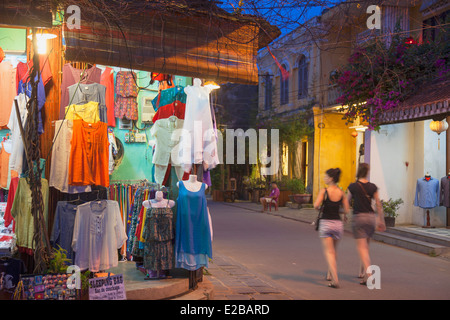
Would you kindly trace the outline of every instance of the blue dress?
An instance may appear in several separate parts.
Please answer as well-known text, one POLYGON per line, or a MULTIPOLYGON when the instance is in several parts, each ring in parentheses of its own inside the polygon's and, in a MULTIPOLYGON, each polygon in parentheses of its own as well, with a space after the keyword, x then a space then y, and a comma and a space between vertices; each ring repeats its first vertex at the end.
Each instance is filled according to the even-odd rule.
POLYGON ((183 181, 179 181, 179 191, 177 201, 175 256, 176 262, 174 267, 194 271, 205 266, 207 267, 209 258, 212 258, 212 251, 211 232, 207 208, 207 201, 205 195, 205 186, 204 182, 198 192, 190 192, 184 185, 183 181))

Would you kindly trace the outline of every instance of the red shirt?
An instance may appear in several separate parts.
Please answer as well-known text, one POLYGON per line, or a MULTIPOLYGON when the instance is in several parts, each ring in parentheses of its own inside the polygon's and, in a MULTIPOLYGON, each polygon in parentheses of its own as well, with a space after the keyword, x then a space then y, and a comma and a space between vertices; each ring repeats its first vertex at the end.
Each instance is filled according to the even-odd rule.
POLYGON ((153 117, 152 122, 154 123, 159 119, 166 119, 172 116, 176 116, 179 119, 183 119, 184 121, 185 115, 185 110, 186 104, 181 102, 177 100, 175 100, 175 101, 167 105, 160 107, 157 111, 153 117))

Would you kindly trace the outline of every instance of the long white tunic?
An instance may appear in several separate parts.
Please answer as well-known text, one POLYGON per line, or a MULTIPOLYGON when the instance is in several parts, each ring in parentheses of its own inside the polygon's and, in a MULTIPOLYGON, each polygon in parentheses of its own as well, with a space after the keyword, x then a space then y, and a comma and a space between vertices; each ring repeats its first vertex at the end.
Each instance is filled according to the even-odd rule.
POLYGON ((182 139, 182 160, 186 171, 189 171, 192 164, 199 164, 204 163, 210 168, 215 167, 219 162, 217 148, 217 142, 212 120, 209 96, 212 89, 200 85, 199 79, 194 79, 194 85, 186 87, 184 90, 187 96, 186 101, 186 105, 182 139))
POLYGON ((118 265, 118 251, 125 243, 127 239, 124 228, 117 201, 109 200, 102 200, 100 201, 92 201, 81 205, 77 207, 72 243, 72 247, 75 252, 75 264, 82 270, 88 269, 92 272, 103 271, 118 265))

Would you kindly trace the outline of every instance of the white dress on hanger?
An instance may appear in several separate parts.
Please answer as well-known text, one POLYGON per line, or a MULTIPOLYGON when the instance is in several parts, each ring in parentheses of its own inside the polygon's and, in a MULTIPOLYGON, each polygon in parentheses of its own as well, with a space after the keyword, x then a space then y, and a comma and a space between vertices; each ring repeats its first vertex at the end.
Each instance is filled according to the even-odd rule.
POLYGON ((202 80, 195 78, 192 86, 187 86, 184 90, 187 96, 186 100, 185 117, 183 127, 183 132, 181 142, 182 150, 181 161, 186 172, 189 172, 192 164, 199 164, 204 163, 209 168, 214 168, 219 162, 217 148, 217 142, 212 120, 210 104, 210 95, 211 89, 200 85, 202 80))

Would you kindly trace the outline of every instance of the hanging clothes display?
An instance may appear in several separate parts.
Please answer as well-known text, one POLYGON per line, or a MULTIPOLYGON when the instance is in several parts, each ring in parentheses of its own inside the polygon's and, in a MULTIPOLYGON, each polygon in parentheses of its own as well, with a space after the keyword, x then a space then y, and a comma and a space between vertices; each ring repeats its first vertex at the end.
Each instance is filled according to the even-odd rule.
POLYGON ((119 71, 116 76, 116 81, 115 90, 116 96, 115 105, 115 109, 114 113, 115 117, 122 119, 125 118, 131 120, 138 120, 138 107, 137 102, 138 88, 136 84, 136 76, 135 72, 131 71, 119 71))
POLYGON ((170 164, 175 168, 178 179, 181 180, 183 176, 184 171, 177 156, 179 153, 179 141, 182 133, 181 129, 182 129, 184 120, 176 118, 174 115, 169 118, 157 120, 153 125, 150 131, 151 135, 156 141, 154 154, 152 159, 152 163, 155 164, 155 182, 161 185, 163 185, 168 166, 170 164))
POLYGON ((0 64, 0 123, 0 127, 3 127, 7 125, 9 120, 14 98, 17 94, 16 85, 16 70, 13 66, 9 61, 3 60, 0 64))
MULTIPOLYGON (((187 97, 182 86, 175 86, 175 87, 163 90, 160 91, 156 97, 152 100, 152 104, 156 113, 161 107, 168 106, 173 106, 175 102, 180 103, 182 108, 182 115, 177 116, 181 119, 184 119, 184 110, 186 102, 187 97)), ((174 106, 177 107, 179 106, 174 106)))
POLYGON ((61 91, 60 114, 60 119, 64 119, 65 113, 65 109, 70 103, 71 105, 70 98, 68 88, 69 87, 79 82, 83 84, 100 83, 102 70, 95 66, 85 69, 87 70, 74 68, 70 63, 66 63, 63 67, 62 74, 61 91))
POLYGON ((19 177, 13 177, 15 178, 11 178, 11 180, 8 193, 7 204, 5 209, 4 220, 5 227, 9 227, 12 223, 12 230, 14 233, 15 229, 15 222, 13 218, 11 213, 11 209, 13 204, 17 188, 19 181, 19 177))
POLYGON ((108 126, 112 127, 116 126, 115 122, 114 109, 114 72, 112 68, 106 67, 104 71, 102 72, 101 77, 100 84, 105 86, 106 90, 105 95, 105 101, 107 112, 107 116, 108 126))
MULTIPOLYGON (((30 60, 25 63, 20 61, 17 63, 16 70, 16 90, 18 94, 19 83, 22 81, 23 83, 28 82, 29 78, 29 72, 33 65, 33 60, 30 60)), ((48 60, 48 56, 44 55, 39 55, 39 62, 40 72, 42 77, 43 85, 45 86, 52 80, 53 76, 51 70, 50 64, 48 60)))
MULTIPOLYGON (((17 239, 17 246, 22 248, 29 252, 34 249, 34 243, 33 239, 34 235, 34 219, 31 212, 32 200, 31 191, 26 178, 20 178, 19 180, 11 210, 11 215, 15 221, 15 232, 17 239)), ((46 223, 48 223, 48 200, 49 190, 48 181, 45 179, 41 179, 41 191, 43 203, 43 215, 46 223)))
POLYGON ((72 247, 73 232, 74 228, 76 213, 78 205, 69 201, 59 201, 58 200, 54 218, 53 226, 50 238, 50 242, 53 247, 57 247, 58 246, 65 250, 66 252, 67 259, 70 259, 74 264, 74 255, 72 247))
POLYGON ((72 246, 75 253, 75 264, 82 270, 88 269, 92 272, 98 272, 103 270, 107 270, 118 265, 118 250, 123 246, 127 239, 120 214, 118 202, 110 200, 103 200, 99 201, 93 201, 77 206, 73 235, 72 246))
POLYGON ((77 104, 72 104, 66 107, 66 119, 71 120, 77 120, 81 119, 89 123, 95 123, 100 121, 100 117, 98 105, 98 102, 90 101, 85 104, 75 105, 77 104))
MULTIPOLYGON (((44 132, 41 112, 44 105, 46 101, 46 97, 44 84, 42 78, 42 74, 38 79, 38 75, 37 74, 35 80, 37 83, 37 95, 38 117, 38 134, 42 134, 44 132)), ((30 82, 26 82, 20 81, 18 87, 18 94, 23 93, 25 93, 28 98, 30 98, 32 93, 32 87, 30 82)), ((24 127, 25 129, 25 124, 24 127)))
POLYGON ((71 120, 57 120, 55 123, 55 134, 53 142, 52 155, 52 164, 50 168, 49 185, 64 193, 74 193, 91 192, 91 186, 77 186, 69 185, 69 172, 68 168, 69 166, 71 146, 73 123, 71 120))
MULTIPOLYGON (((11 130, 12 136, 12 147, 9 165, 11 170, 14 171, 16 176, 20 175, 22 171, 24 156, 24 147, 23 143, 22 136, 19 126, 19 121, 17 117, 15 106, 13 106, 11 110, 9 121, 7 127, 11 130)), ((26 124, 28 113, 26 106, 27 105, 28 97, 24 93, 20 93, 14 100, 17 101, 20 114, 20 119, 23 126, 26 124)))
POLYGON ((182 180, 184 171, 179 158, 180 138, 183 133, 182 131, 184 124, 186 95, 184 92, 184 87, 177 86, 172 88, 160 91, 157 97, 153 99, 152 103, 158 99, 160 105, 152 120, 154 124, 150 130, 151 136, 155 141, 154 151, 152 159, 152 163, 155 165, 154 170, 154 176, 155 182, 161 185, 165 184, 167 180, 167 174, 173 166, 175 169, 178 180, 182 180))
POLYGON ((103 122, 92 123, 88 123, 83 120, 73 120, 73 130, 69 163, 69 176, 68 180, 69 185, 97 185, 107 187, 109 186, 109 144, 107 132, 107 124, 103 122))
POLYGON ((182 150, 181 160, 184 165, 184 171, 189 172, 193 164, 204 164, 208 169, 212 169, 219 163, 217 145, 216 134, 214 130, 211 114, 210 101, 210 96, 211 89, 208 87, 201 86, 201 79, 195 78, 192 86, 187 86, 184 90, 187 95, 186 105, 186 109, 183 128, 184 133, 181 140, 182 150))
POLYGON ((175 267, 182 268, 187 270, 194 271, 202 267, 208 267, 208 259, 212 258, 212 239, 207 206, 207 201, 205 195, 205 184, 201 182, 201 188, 197 191, 191 191, 187 189, 185 185, 186 181, 178 181, 179 190, 177 201, 176 229, 175 236, 175 267))
POLYGON ((12 141, 9 139, 6 140, 1 142, 0 159, 0 187, 4 189, 8 189, 9 163, 10 157, 12 149, 12 141))
MULTIPOLYGON (((78 84, 78 83, 68 87, 69 96, 71 100, 71 104, 78 105, 84 105, 88 103, 96 102, 99 115, 100 121, 108 123, 106 105, 106 87, 98 83, 86 84, 78 84)), ((66 118, 67 116, 67 109, 66 111, 66 118)))

